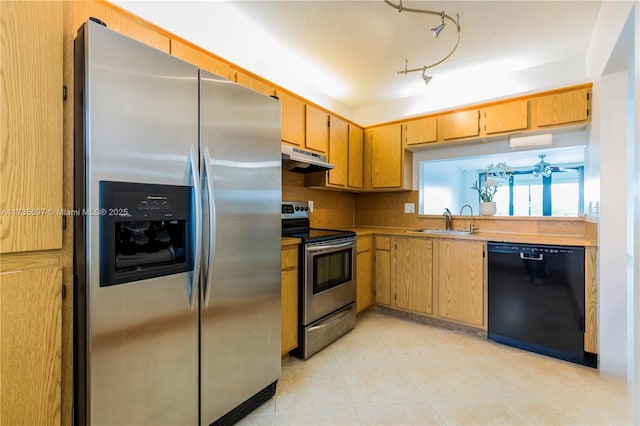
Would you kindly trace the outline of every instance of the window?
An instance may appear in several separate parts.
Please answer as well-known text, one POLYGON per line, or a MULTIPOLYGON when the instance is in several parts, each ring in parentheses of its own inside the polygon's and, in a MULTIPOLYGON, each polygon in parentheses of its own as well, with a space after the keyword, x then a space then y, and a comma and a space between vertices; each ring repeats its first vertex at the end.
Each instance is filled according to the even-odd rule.
MULTIPOLYGON (((514 171, 507 184, 498 191, 494 198, 497 209, 497 215, 514 216, 577 216, 583 213, 583 166, 565 167, 556 167, 550 177, 535 177, 531 170, 514 171)), ((479 179, 482 183, 486 177, 484 173, 479 173, 479 179)))

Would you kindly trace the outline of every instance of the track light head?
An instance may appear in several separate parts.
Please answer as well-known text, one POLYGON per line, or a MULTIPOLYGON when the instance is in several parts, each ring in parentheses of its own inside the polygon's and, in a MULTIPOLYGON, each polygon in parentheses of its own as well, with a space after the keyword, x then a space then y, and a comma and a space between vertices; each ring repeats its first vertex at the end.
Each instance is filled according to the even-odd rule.
POLYGON ((431 31, 436 38, 439 36, 440 32, 444 29, 446 25, 444 21, 444 11, 442 11, 441 14, 441 20, 442 20, 441 24, 433 28, 431 28, 431 31))
POLYGON ((431 81, 433 77, 431 76, 426 75, 426 67, 423 68, 422 77, 423 81, 424 79, 425 85, 428 85, 430 81, 431 81))

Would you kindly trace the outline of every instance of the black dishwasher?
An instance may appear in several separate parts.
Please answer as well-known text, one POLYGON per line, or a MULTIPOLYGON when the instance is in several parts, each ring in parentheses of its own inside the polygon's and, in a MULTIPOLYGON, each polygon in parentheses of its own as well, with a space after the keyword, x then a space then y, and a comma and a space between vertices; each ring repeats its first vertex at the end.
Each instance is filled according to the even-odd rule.
POLYGON ((501 243, 488 242, 488 336, 491 340, 546 355, 594 367, 596 363, 595 354, 584 353, 584 286, 584 247, 579 247, 501 243))

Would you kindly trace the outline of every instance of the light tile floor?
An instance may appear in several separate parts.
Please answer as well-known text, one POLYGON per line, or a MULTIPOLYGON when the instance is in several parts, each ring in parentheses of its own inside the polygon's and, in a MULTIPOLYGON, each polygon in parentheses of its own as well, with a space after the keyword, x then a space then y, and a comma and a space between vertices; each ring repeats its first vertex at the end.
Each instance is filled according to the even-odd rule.
POLYGON ((372 312, 367 312, 359 316, 356 328, 338 341, 306 361, 290 358, 284 361, 276 396, 241 421, 241 425, 581 425, 607 425, 630 424, 628 414, 629 402, 623 385, 600 378, 596 370, 505 346, 482 338, 372 312))

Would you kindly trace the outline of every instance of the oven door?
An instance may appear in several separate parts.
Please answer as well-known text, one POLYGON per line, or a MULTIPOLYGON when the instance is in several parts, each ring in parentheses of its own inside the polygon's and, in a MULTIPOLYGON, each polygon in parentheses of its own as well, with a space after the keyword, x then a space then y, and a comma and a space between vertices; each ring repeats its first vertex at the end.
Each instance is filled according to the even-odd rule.
POLYGON ((308 325, 316 320, 341 308, 355 301, 356 292, 355 287, 355 238, 343 238, 341 239, 305 244, 303 296, 303 325, 308 325))

